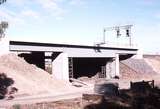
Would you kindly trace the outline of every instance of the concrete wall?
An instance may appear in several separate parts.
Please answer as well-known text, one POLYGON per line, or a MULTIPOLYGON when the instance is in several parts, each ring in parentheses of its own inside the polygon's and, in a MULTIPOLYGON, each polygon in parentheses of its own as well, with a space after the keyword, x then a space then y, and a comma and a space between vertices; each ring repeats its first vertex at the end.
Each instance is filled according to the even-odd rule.
POLYGON ((61 53, 53 60, 52 65, 52 75, 58 79, 63 80, 69 81, 69 76, 68 61, 68 57, 67 53, 61 53))

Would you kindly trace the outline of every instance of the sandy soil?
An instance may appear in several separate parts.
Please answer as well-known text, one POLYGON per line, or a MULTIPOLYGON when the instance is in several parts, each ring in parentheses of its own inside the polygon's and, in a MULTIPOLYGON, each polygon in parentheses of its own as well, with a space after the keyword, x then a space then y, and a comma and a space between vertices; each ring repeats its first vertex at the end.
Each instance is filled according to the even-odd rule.
MULTIPOLYGON (((154 71, 157 72, 156 74, 151 72, 151 73, 147 72, 149 73, 142 72, 146 70, 143 70, 139 72, 138 72, 130 66, 125 64, 120 64, 120 72, 122 76, 118 79, 110 79, 112 80, 101 79, 97 80, 97 79, 98 78, 94 77, 92 79, 84 77, 85 78, 81 78, 82 80, 85 79, 85 83, 89 84, 88 85, 88 86, 79 87, 75 87, 71 85, 71 83, 64 81, 57 80, 57 79, 49 74, 45 71, 39 68, 38 68, 34 65, 29 64, 23 59, 14 54, 9 54, 0 57, 0 73, 6 73, 8 77, 12 78, 15 82, 14 86, 18 89, 18 93, 14 96, 16 97, 33 96, 29 98, 32 99, 32 97, 45 97, 50 95, 52 96, 60 94, 75 92, 80 93, 90 91, 93 89, 95 83, 100 82, 98 81, 118 82, 121 89, 126 88, 124 89, 129 88, 130 84, 130 81, 152 80, 155 80, 156 85, 160 86, 160 78, 159 69, 160 61, 158 60, 151 59, 145 58, 146 63, 153 68, 154 71)), ((137 65, 134 62, 135 66, 137 65)))
POLYGON ((71 87, 69 83, 65 81, 62 81, 58 80, 51 75, 47 72, 39 68, 38 68, 34 65, 29 64, 23 59, 14 54, 9 54, 0 57, 0 73, 4 73, 9 77, 13 79, 15 83, 14 84, 14 88, 15 86, 18 90, 17 96, 24 95, 30 95, 46 93, 56 93, 69 90, 71 87))

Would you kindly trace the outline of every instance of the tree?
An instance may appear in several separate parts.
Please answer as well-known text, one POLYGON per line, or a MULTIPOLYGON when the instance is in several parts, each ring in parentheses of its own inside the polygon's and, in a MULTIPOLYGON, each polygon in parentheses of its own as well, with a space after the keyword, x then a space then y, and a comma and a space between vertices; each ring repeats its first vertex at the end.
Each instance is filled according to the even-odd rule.
MULTIPOLYGON (((2 21, 0 25, 0 38, 4 37, 5 36, 4 32, 7 27, 8 29, 8 22, 6 22, 2 21)), ((0 0, 0 5, 7 1, 8 0, 0 0)))
POLYGON ((8 22, 4 21, 3 20, 0 24, 0 38, 3 38, 5 35, 5 31, 8 27, 8 22))
POLYGON ((0 5, 4 3, 5 2, 7 1, 5 0, 0 0, 0 5))
POLYGON ((18 89, 14 87, 10 87, 13 85, 14 81, 13 79, 6 76, 6 74, 2 73, 0 73, 0 99, 2 99, 6 97, 8 94, 8 98, 13 98, 13 96, 10 96, 13 94, 18 91, 18 89))

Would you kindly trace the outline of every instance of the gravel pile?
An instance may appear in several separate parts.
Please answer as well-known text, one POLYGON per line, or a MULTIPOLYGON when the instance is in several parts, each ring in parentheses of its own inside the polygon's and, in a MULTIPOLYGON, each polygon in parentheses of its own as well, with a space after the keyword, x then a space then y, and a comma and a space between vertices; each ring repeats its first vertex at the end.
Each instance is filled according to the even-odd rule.
POLYGON ((121 79, 130 81, 134 81, 149 80, 155 80, 155 85, 159 87, 160 87, 160 60, 156 57, 158 56, 154 57, 153 56, 151 57, 144 57, 143 59, 139 60, 133 59, 129 59, 121 62, 120 65, 120 74, 122 75, 121 79))
POLYGON ((145 61, 152 67, 154 71, 160 74, 160 57, 156 57, 154 58, 144 58, 145 61))
POLYGON ((136 71, 137 72, 145 74, 153 74, 151 73, 155 74, 156 73, 153 69, 145 60, 146 59, 135 59, 131 58, 126 60, 124 60, 120 62, 128 66, 132 69, 136 71))

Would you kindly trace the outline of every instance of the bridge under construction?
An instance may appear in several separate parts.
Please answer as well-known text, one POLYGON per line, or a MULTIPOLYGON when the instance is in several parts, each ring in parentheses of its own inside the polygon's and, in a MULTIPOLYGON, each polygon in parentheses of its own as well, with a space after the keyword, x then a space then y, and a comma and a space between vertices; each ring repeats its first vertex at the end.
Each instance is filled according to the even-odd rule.
POLYGON ((57 78, 57 79, 69 81, 70 78, 77 78, 83 76, 85 76, 90 77, 95 75, 98 73, 99 77, 102 78, 113 78, 117 76, 119 77, 121 76, 119 72, 119 62, 128 58, 136 54, 138 49, 134 47, 120 47, 100 46, 90 46, 80 45, 60 44, 44 43, 30 42, 14 41, 10 41, 9 44, 9 51, 14 52, 19 52, 19 56, 24 57, 24 59, 28 62, 32 64, 34 64, 41 68, 45 69, 45 59, 47 59, 51 60, 52 72, 51 74, 57 78))
POLYGON ((138 48, 133 46, 132 43, 131 33, 130 33, 132 25, 118 26, 106 28, 104 28, 103 41, 92 46, 86 45, 80 45, 64 44, 48 43, 32 42, 16 41, 12 41, 6 40, 8 39, 3 36, 5 36, 4 32, 7 27, 8 27, 8 23, 4 22, 0 23, 5 27, 0 29, 3 31, 0 35, 0 48, 3 48, 0 54, 4 54, 10 52, 18 52, 19 56, 24 58, 28 63, 33 64, 43 69, 45 69, 45 60, 50 60, 50 64, 52 69, 51 74, 58 79, 63 80, 69 81, 71 77, 72 78, 78 78, 84 76, 91 77, 98 74, 99 78, 110 78, 119 77, 121 76, 119 72, 119 61, 127 59, 137 54, 138 48), (121 28, 122 29, 126 31, 126 38, 129 39, 129 45, 127 46, 113 45, 112 46, 105 42, 106 41, 105 36, 105 32, 109 30, 109 31, 112 30, 116 31, 117 38, 118 38, 122 35, 120 32, 121 28))

